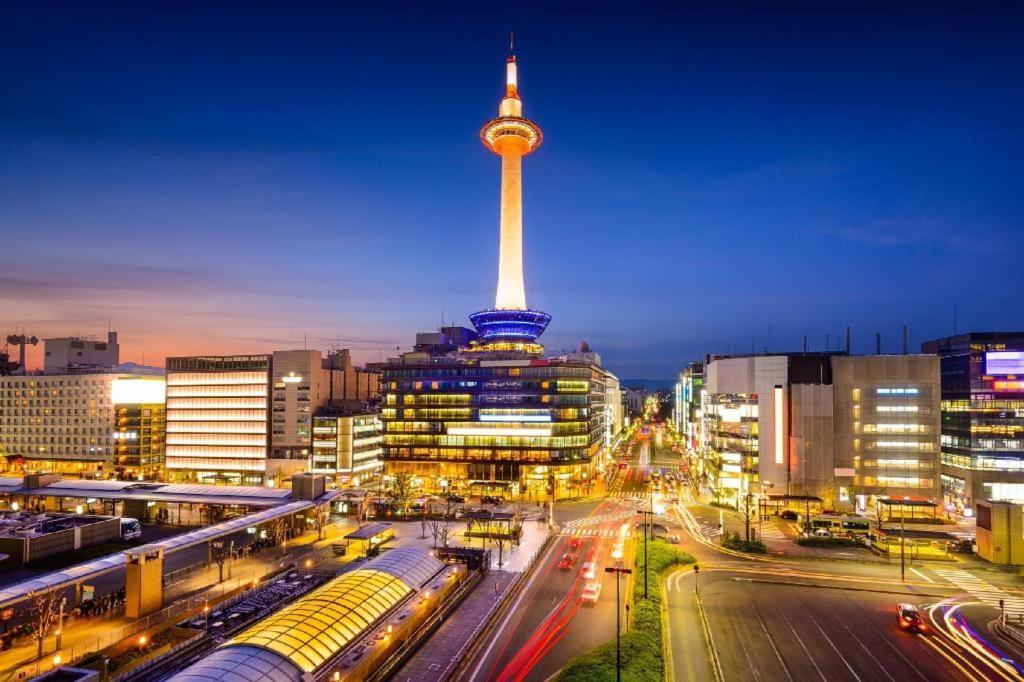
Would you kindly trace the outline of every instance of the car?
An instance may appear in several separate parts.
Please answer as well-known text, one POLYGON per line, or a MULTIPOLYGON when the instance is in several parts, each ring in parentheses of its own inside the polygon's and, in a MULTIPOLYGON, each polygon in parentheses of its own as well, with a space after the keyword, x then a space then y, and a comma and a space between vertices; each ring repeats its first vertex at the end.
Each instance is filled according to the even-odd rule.
POLYGON ((784 510, 780 515, 781 519, 788 520, 794 521, 799 519, 799 514, 792 510, 784 510))
POLYGON ((811 533, 811 537, 822 538, 828 538, 832 536, 829 530, 824 528, 815 528, 811 533))
POLYGON ((485 496, 481 496, 481 504, 491 504, 497 506, 501 506, 503 503, 503 498, 500 496, 483 495, 485 496))
POLYGON ((450 502, 460 504, 467 502, 464 496, 456 494, 449 494, 446 499, 450 502))
POLYGON ((585 579, 590 580, 596 577, 597 566, 596 562, 592 561, 588 561, 583 564, 582 569, 582 574, 585 579))
POLYGON ((922 632, 927 630, 928 628, 916 606, 905 603, 898 603, 896 610, 900 628, 909 632, 922 632))
POLYGON ((580 598, 583 604, 593 605, 596 604, 599 598, 601 590, 601 583, 597 581, 593 581, 586 584, 580 598))
POLYGON ((575 554, 571 553, 565 553, 562 557, 558 564, 558 570, 572 570, 576 562, 577 558, 575 554))
POLYGON ((582 543, 582 539, 578 536, 574 536, 570 538, 568 544, 571 549, 576 549, 580 547, 582 543))

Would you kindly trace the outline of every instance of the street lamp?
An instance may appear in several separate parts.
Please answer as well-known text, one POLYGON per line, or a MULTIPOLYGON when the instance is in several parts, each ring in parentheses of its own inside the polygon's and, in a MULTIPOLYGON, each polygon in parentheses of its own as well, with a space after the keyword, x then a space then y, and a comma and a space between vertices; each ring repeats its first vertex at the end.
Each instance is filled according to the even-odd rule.
POLYGON ((621 566, 605 567, 605 573, 614 573, 616 576, 616 678, 617 682, 621 682, 621 648, 620 644, 621 630, 620 582, 620 576, 623 574, 632 574, 632 570, 621 566))
POLYGON ((644 519, 644 598, 648 599, 648 568, 647 531, 648 517, 653 516, 654 512, 652 511, 637 510, 637 514, 643 515, 644 519))

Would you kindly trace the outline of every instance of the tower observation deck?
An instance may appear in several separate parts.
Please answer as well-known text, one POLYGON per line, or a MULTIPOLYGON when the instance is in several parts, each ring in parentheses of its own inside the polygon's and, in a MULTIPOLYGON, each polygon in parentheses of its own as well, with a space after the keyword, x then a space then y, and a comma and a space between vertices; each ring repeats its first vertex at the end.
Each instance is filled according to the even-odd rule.
POLYGON ((499 115, 485 124, 481 129, 480 138, 485 147, 501 157, 500 239, 499 248, 499 274, 494 308, 471 314, 470 319, 485 342, 492 345, 502 343, 531 345, 536 353, 540 347, 535 342, 544 331, 551 319, 547 313, 527 308, 523 273, 522 226, 522 158, 538 148, 544 138, 540 126, 522 115, 522 101, 518 92, 516 56, 509 54, 506 64, 506 92, 499 106, 499 115))

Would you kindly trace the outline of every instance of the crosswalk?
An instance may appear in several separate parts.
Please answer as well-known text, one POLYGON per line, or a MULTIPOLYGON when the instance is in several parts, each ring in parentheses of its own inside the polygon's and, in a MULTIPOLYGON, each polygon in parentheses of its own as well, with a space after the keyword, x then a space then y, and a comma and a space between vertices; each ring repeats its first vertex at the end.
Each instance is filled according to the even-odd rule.
POLYGON ((609 497, 620 499, 630 499, 645 500, 651 498, 651 490, 631 491, 620 491, 612 491, 608 493, 609 497))
POLYGON ((1000 599, 1004 600, 1006 617, 1015 619, 1024 613, 1024 598, 1011 595, 971 573, 961 569, 932 569, 935 573, 958 586, 987 605, 998 608, 1000 599))
POLYGON ((607 523, 625 521, 636 517, 635 511, 631 510, 623 510, 618 510, 567 521, 562 524, 562 528, 569 530, 601 525, 607 523))
POLYGON ((773 525, 769 524, 762 527, 761 535, 763 539, 773 540, 777 540, 781 541, 786 540, 786 536, 780 529, 773 525))
POLYGON ((558 533, 559 536, 566 537, 594 537, 611 538, 618 537, 622 534, 618 529, 612 528, 585 528, 577 529, 561 528, 558 533))

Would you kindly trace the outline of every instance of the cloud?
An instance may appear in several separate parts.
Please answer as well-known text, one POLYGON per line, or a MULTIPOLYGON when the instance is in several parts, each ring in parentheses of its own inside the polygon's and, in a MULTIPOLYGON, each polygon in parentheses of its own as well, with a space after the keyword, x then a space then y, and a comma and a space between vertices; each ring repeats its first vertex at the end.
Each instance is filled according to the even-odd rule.
POLYGON ((826 228, 818 230, 819 234, 857 243, 885 247, 903 248, 908 247, 933 247, 953 251, 980 254, 990 254, 1000 249, 1003 235, 997 230, 972 229, 951 225, 948 221, 929 218, 912 219, 878 219, 864 226, 853 228, 826 228))

